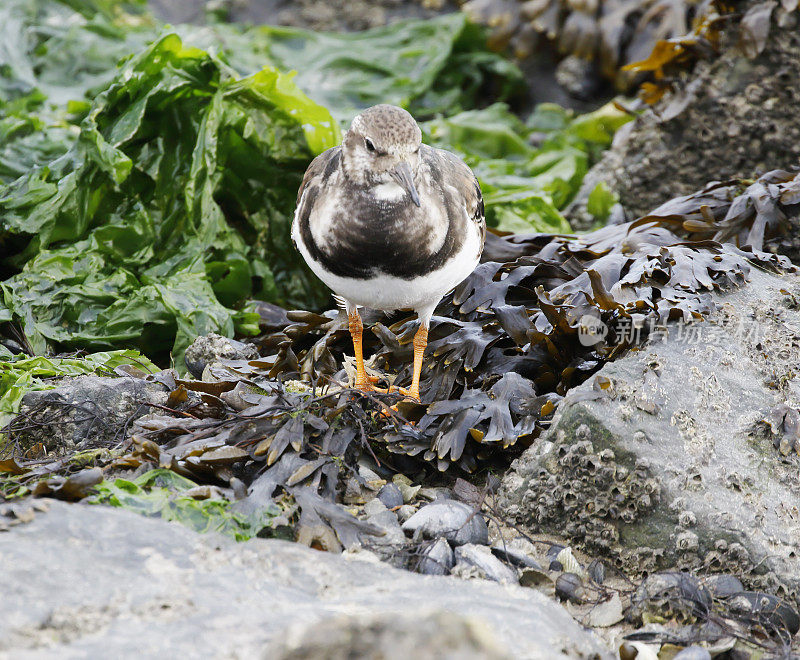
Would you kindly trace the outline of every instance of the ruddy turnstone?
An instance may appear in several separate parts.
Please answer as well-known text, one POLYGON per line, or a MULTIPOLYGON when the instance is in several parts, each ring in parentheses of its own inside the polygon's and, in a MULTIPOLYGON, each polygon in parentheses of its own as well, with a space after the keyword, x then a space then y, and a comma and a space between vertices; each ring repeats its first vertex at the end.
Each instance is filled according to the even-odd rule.
POLYGON ((478 263, 485 240, 484 206, 478 181, 469 167, 454 154, 421 143, 421 130, 408 111, 384 103, 365 110, 354 119, 341 145, 327 150, 312 161, 301 184, 292 229, 293 242, 315 274, 337 295, 347 311, 355 354, 357 371, 355 386, 363 391, 376 389, 365 371, 362 348, 363 327, 357 306, 387 311, 409 308, 417 312, 420 324, 413 341, 414 351, 412 384, 409 389, 397 388, 403 394, 419 401, 419 384, 430 319, 439 300, 472 272, 478 263))

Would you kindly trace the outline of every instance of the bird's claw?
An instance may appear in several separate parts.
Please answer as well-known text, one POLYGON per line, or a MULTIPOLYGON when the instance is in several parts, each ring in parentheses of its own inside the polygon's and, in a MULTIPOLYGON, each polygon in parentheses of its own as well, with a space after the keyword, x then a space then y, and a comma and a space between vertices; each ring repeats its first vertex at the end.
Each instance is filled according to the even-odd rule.
POLYGON ((375 393, 384 394, 388 392, 388 390, 384 388, 379 388, 373 384, 380 379, 372 377, 367 377, 367 379, 362 381, 358 379, 354 385, 354 388, 365 393, 375 393))
POLYGON ((396 390, 398 393, 407 398, 412 400, 417 403, 421 403, 418 389, 397 387, 396 390))

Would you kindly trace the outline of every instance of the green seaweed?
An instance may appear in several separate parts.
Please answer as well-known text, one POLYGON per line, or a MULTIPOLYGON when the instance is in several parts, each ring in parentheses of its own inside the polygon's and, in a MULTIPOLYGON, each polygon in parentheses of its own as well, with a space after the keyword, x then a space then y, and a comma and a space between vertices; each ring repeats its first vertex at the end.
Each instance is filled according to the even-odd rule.
POLYGON ((231 537, 238 541, 244 541, 256 536, 264 530, 285 523, 284 511, 272 501, 263 509, 251 514, 245 514, 235 511, 231 502, 221 498, 198 499, 196 495, 198 484, 167 469, 153 469, 131 480, 121 478, 104 481, 95 487, 96 494, 90 496, 86 501, 92 504, 104 504, 132 511, 148 517, 159 517, 166 520, 178 522, 198 532, 204 533, 215 532, 231 537))
MULTIPOLYGON (((1 431, 18 412, 21 399, 27 391, 49 389, 57 385, 56 379, 61 377, 103 373, 113 374, 115 368, 122 365, 131 365, 146 372, 154 373, 159 370, 152 362, 135 350, 121 350, 70 357, 56 357, 13 355, 0 345, 0 429, 1 431)), ((4 437, 0 432, 0 441, 4 437)))

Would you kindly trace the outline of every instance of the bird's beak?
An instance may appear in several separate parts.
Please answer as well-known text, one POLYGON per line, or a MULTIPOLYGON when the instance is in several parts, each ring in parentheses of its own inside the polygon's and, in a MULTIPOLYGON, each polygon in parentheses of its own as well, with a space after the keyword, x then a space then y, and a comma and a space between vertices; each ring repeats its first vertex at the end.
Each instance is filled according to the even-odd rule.
POLYGON ((420 205, 420 199, 413 180, 413 176, 411 170, 406 162, 401 162, 394 168, 390 172, 391 175, 399 185, 405 189, 410 196, 414 204, 419 207, 420 205))

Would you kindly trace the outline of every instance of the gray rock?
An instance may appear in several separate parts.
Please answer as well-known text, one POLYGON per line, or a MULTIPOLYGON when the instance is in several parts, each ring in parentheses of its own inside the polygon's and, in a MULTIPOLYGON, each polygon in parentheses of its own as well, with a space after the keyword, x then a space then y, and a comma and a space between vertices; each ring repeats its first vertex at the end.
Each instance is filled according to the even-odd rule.
POLYGON ((186 367, 195 378, 200 379, 207 365, 222 359, 231 360, 251 360, 259 357, 257 348, 251 344, 246 344, 214 333, 210 333, 204 336, 199 336, 185 351, 184 360, 186 367))
POLYGON ((388 511, 387 506, 376 497, 366 503, 363 508, 364 514, 368 516, 388 511))
POLYGON ((168 395, 166 386, 134 377, 104 377, 89 375, 62 379, 56 389, 27 392, 21 402, 19 415, 12 423, 9 438, 25 449, 41 443, 48 452, 65 453, 84 446, 93 447, 114 446, 123 439, 127 428, 133 420, 154 411, 147 403, 165 404, 168 395))
POLYGON ((673 660, 711 660, 711 653, 706 649, 699 646, 691 646, 682 650, 674 656, 673 660))
POLYGON ((455 563, 454 554, 447 540, 443 538, 439 538, 424 549, 414 567, 417 572, 429 575, 447 575, 455 563))
POLYGON ((493 546, 491 550, 493 554, 501 560, 519 567, 523 567, 534 568, 538 570, 542 570, 541 566, 532 556, 525 552, 514 548, 507 544, 498 543, 493 546))
POLYGON ((488 544, 488 528, 484 519, 480 512, 465 504, 454 500, 439 500, 423 507, 403 523, 402 528, 406 533, 419 534, 426 538, 436 538, 443 537, 455 545, 470 543, 488 544))
POLYGON ((393 483, 387 483, 379 491, 377 496, 386 507, 391 508, 402 506, 404 502, 402 494, 397 486, 393 483))
POLYGON ((407 541, 395 514, 387 509, 372 514, 367 517, 367 522, 375 525, 385 532, 383 537, 376 537, 375 542, 380 545, 405 545, 407 541))
POLYGON ((413 573, 311 549, 284 541, 256 539, 241 544, 215 535, 200 535, 180 525, 102 506, 72 505, 53 501, 49 511, 0 535, 0 559, 7 587, 0 602, 0 656, 19 658, 64 657, 229 657, 343 657, 324 653, 328 639, 332 651, 356 644, 363 634, 389 653, 387 645, 397 642, 403 648, 433 644, 431 622, 446 622, 444 637, 466 653, 475 648, 499 649, 481 657, 548 658, 613 658, 612 653, 592 634, 582 629, 563 608, 534 590, 413 573), (395 620, 405 635, 401 643, 388 629, 395 620), (457 643, 451 639, 459 629, 472 640, 457 643), (314 653, 298 651, 305 636, 314 653))
POLYGON ((650 339, 646 345, 604 366, 595 378, 570 391, 561 404, 548 434, 516 461, 502 483, 497 506, 513 519, 531 529, 562 533, 591 554, 611 557, 618 566, 631 572, 679 566, 687 568, 703 566, 744 576, 746 586, 768 591, 783 588, 796 598, 800 587, 800 538, 796 517, 786 503, 796 502, 800 486, 797 455, 784 457, 776 446, 778 434, 792 432, 771 422, 776 407, 800 408, 800 380, 796 369, 797 353, 793 346, 800 328, 800 278, 794 275, 777 277, 752 269, 750 284, 728 295, 713 295, 719 308, 707 319, 688 328, 670 324, 670 335, 663 341, 650 339), (608 378, 609 389, 594 387, 597 378, 608 378))
POLYGON ((356 617, 350 616, 334 617, 312 625, 296 625, 289 629, 286 640, 268 648, 262 657, 266 660, 346 660, 352 658, 380 658, 386 660, 438 660, 442 658, 476 660, 511 660, 512 656, 496 640, 483 624, 459 615, 447 612, 436 612, 430 615, 413 613, 356 617))
MULTIPOLYGON (((600 180, 617 192, 630 220, 644 215, 670 199, 699 190, 710 180, 723 181, 733 178, 747 178, 777 168, 788 168, 797 163, 797 145, 800 141, 800 127, 794 112, 800 103, 800 51, 796 21, 780 30, 773 15, 773 24, 763 53, 753 60, 744 57, 739 46, 738 20, 730 23, 734 33, 728 41, 728 47, 721 57, 699 62, 692 72, 691 82, 675 94, 669 94, 653 108, 649 108, 615 135, 613 146, 589 172, 579 192, 564 213, 576 229, 586 228, 592 217, 585 211, 589 193, 600 180)), ((747 5, 753 6, 758 0, 748 0, 747 5)))
POLYGON ((518 584, 519 578, 517 571, 509 567, 494 556, 489 548, 485 546, 472 544, 467 544, 455 548, 456 565, 461 564, 479 569, 487 579, 508 584, 518 584))
POLYGON ((404 523, 413 516, 417 512, 417 508, 412 505, 402 505, 397 511, 397 516, 400 522, 404 523))

